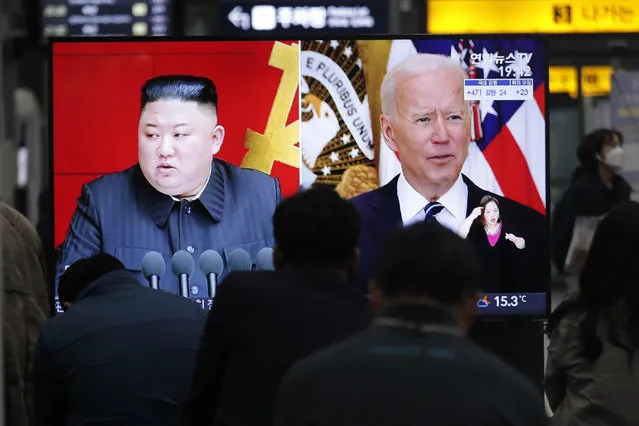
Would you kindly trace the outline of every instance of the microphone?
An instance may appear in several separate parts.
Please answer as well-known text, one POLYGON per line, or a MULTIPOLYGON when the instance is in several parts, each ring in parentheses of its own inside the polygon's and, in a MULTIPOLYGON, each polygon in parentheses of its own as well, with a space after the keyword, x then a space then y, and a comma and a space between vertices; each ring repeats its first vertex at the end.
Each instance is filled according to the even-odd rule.
POLYGON ((206 278, 207 282, 209 297, 214 299, 217 283, 217 278, 222 274, 224 266, 222 258, 218 252, 213 250, 206 250, 199 256, 199 267, 206 278))
POLYGON ((155 290, 159 289, 159 279, 164 276, 166 269, 166 265, 163 257, 158 251, 150 251, 142 258, 141 269, 144 276, 149 282, 151 288, 155 290))
POLYGON ((260 250, 257 255, 255 260, 256 270, 261 270, 270 271, 274 270, 273 253, 273 249, 269 247, 265 247, 260 250))
POLYGON ((189 278, 193 273, 195 266, 193 258, 189 253, 183 250, 178 250, 173 256, 171 260, 171 266, 173 274, 178 278, 180 293, 182 297, 188 297, 188 290, 189 278))
POLYGON ((227 259, 227 264, 229 272, 240 271, 251 271, 253 263, 250 255, 245 250, 241 249, 237 249, 232 251, 229 255, 227 259))

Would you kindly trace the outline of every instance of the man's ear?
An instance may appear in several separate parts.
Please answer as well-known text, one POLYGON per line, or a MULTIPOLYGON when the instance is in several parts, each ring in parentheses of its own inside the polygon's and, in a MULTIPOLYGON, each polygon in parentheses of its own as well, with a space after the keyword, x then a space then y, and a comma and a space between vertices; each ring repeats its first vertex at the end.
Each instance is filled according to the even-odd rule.
POLYGON ((393 129, 391 120, 389 116, 385 114, 381 114, 380 119, 380 126, 382 135, 387 145, 392 151, 396 152, 398 151, 397 146, 395 142, 393 129))
POLYGON ((349 258, 347 266, 347 272, 349 277, 350 277, 354 276, 357 272, 359 266, 360 258, 360 251, 358 247, 354 248, 349 258))
POLYGON ((211 139, 212 156, 215 156, 220 150, 222 146, 225 134, 225 130, 223 126, 217 124, 213 133, 211 139))
POLYGON ((476 317, 477 307, 477 302, 479 299, 479 294, 473 294, 465 297, 460 306, 458 315, 459 317, 459 322, 460 326, 465 333, 469 332, 473 325, 476 317))
POLYGON ((273 260, 274 270, 281 270, 283 267, 283 262, 280 250, 278 249, 277 244, 273 249, 273 260))
POLYGON ((374 279, 369 282, 368 288, 369 296, 369 301, 371 308, 372 312, 375 313, 382 309, 383 303, 383 297, 381 291, 377 285, 374 279))

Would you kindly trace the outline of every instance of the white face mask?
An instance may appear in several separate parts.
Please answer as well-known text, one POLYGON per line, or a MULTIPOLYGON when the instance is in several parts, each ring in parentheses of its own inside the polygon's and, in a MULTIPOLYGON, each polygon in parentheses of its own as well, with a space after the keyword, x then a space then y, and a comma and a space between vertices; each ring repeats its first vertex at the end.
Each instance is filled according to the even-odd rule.
POLYGON ((621 170, 623 165, 623 157, 624 151, 619 145, 610 151, 604 156, 603 161, 608 166, 615 171, 621 170))

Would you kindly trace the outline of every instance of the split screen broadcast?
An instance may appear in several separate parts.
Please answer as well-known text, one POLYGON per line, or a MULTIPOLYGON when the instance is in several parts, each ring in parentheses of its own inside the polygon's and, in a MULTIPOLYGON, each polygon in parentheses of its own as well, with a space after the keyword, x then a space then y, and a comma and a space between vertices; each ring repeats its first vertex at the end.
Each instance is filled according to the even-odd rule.
POLYGON ((361 265, 354 284, 364 291, 371 277, 379 241, 392 230, 436 214, 437 221, 475 244, 485 267, 483 293, 478 300, 478 311, 486 316, 515 315, 545 317, 550 283, 547 195, 547 60, 545 42, 539 38, 487 37, 460 38, 451 36, 416 39, 207 41, 53 41, 52 45, 52 75, 55 242, 59 254, 55 281, 76 260, 102 251, 112 254, 137 275, 142 284, 190 298, 210 310, 216 289, 230 271, 273 269, 271 215, 281 199, 312 186, 330 187, 346 198, 358 197, 367 213, 362 215, 361 265), (433 205, 415 189, 422 182, 447 188, 433 205), (200 105, 170 98, 180 87, 195 87, 200 105), (397 65, 402 71, 382 83, 397 65), (419 77, 419 84, 404 84, 419 77))

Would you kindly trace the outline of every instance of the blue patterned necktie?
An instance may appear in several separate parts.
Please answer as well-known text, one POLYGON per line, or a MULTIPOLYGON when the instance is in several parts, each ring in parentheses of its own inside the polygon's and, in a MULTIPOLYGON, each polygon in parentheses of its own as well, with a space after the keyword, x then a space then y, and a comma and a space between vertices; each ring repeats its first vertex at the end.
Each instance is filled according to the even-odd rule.
POLYGON ((437 202, 431 202, 424 208, 425 214, 425 221, 430 222, 437 222, 436 217, 436 215, 440 213, 444 208, 444 207, 441 203, 437 202))

